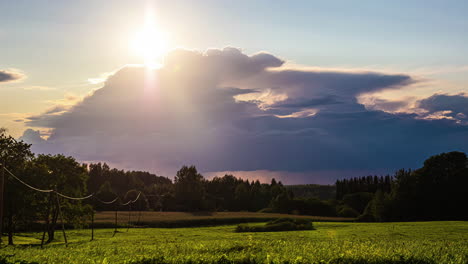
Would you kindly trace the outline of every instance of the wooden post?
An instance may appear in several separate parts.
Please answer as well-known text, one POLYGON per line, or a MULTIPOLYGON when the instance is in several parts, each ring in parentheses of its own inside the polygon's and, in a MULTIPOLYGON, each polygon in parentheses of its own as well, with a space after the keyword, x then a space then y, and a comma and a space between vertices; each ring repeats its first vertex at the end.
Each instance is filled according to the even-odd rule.
POLYGON ((58 194, 56 194, 57 205, 58 207, 59 213, 61 220, 62 230, 63 234, 66 247, 68 246, 68 245, 65 229, 63 215, 62 213, 60 204, 58 194))
POLYGON ((91 241, 95 240, 94 239, 94 209, 92 209, 92 213, 91 226, 91 232, 92 230, 91 235, 91 241))
POLYGON ((41 243, 41 250, 43 248, 45 237, 45 235, 47 231, 47 229, 45 229, 42 236, 41 243))
POLYGON ((2 165, 2 169, 0 183, 0 245, 2 242, 3 224, 3 217, 4 199, 4 194, 5 176, 5 164, 4 159, 1 164, 2 165))
POLYGON ((117 232, 117 226, 118 222, 117 218, 118 210, 118 206, 116 203, 115 210, 115 227, 113 235, 114 237, 117 232))
POLYGON ((139 226, 140 225, 141 213, 141 207, 138 214, 137 226, 138 225, 139 226))
POLYGON ((130 226, 131 215, 131 211, 132 209, 131 204, 129 204, 129 213, 128 218, 127 231, 128 233, 130 226))

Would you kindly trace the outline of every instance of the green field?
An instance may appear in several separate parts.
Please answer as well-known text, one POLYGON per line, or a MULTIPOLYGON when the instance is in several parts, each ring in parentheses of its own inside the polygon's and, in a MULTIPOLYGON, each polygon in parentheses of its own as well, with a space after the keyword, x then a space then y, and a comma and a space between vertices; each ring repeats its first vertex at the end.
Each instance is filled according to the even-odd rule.
POLYGON ((41 233, 30 233, 20 234, 14 239, 21 245, 5 247, 0 250, 0 263, 114 263, 271 263, 450 263, 468 263, 468 222, 423 222, 401 223, 362 223, 340 222, 314 222, 316 230, 260 233, 234 233, 235 225, 209 227, 181 228, 134 228, 127 231, 123 229, 112 238, 113 229, 96 229, 96 240, 90 243, 90 230, 76 230, 68 231, 70 245, 67 249, 61 240, 61 233, 57 232, 58 242, 45 246, 44 250, 38 246, 41 233))

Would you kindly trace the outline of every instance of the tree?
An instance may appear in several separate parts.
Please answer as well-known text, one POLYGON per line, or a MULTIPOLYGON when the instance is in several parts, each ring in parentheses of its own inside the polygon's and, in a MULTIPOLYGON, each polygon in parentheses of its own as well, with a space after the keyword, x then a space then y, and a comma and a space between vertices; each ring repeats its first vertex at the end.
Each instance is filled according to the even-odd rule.
POLYGON ((100 211, 108 210, 114 207, 110 207, 115 205, 113 205, 105 204, 101 202, 99 202, 102 201, 106 202, 110 202, 116 199, 117 195, 113 190, 109 181, 105 181, 100 187, 98 191, 95 193, 95 197, 97 197, 100 201, 99 201, 94 200, 92 203, 95 210, 100 211))
POLYGON ((235 190, 235 197, 237 206, 237 210, 248 210, 249 206, 250 197, 250 193, 248 185, 245 183, 242 183, 238 184, 235 190))
MULTIPOLYGON (((13 245, 13 233, 15 225, 19 222, 30 218, 31 214, 30 205, 31 207, 32 199, 31 192, 22 185, 15 181, 5 173, 4 184, 7 186, 1 186, 5 191, 3 195, 5 202, 0 206, 4 206, 4 210, 5 214, 1 222, 6 222, 6 227, 8 231, 8 243, 13 245), (8 182, 7 179, 11 179, 8 182)), ((0 129, 0 163, 7 169, 16 175, 26 180, 28 175, 26 168, 26 164, 30 161, 33 156, 32 152, 30 150, 30 145, 25 143, 22 141, 18 141, 9 135, 6 134, 6 129, 0 129)))
POLYGON ((275 212, 282 213, 289 213, 293 210, 295 209, 292 205, 292 199, 289 194, 289 193, 285 191, 276 196, 271 202, 271 207, 275 212))
MULTIPOLYGON (((86 187, 87 177, 86 168, 78 163, 74 158, 61 155, 40 155, 33 161, 35 167, 34 171, 35 173, 34 177, 36 186, 45 189, 52 189, 57 190, 63 194, 73 197, 80 197, 86 194, 87 189, 86 187)), ((82 205, 81 201, 73 201, 66 199, 61 199, 53 193, 49 195, 42 195, 39 206, 42 210, 42 214, 48 227, 48 243, 54 240, 56 226, 59 215, 59 206, 61 206, 62 210, 68 221, 80 219, 81 215, 88 215, 83 213, 87 209, 82 205)))
POLYGON ((366 220, 385 221, 389 220, 394 221, 435 220, 468 220, 468 212, 462 207, 468 203, 468 197, 466 194, 466 187, 468 184, 468 160, 466 154, 459 152, 450 152, 432 156, 426 160, 423 167, 414 171, 406 170, 400 170, 395 174, 395 178, 390 195, 379 191, 375 194, 374 199, 370 202, 360 220, 366 220))
POLYGON ((363 213, 364 210, 368 204, 372 199, 374 195, 372 193, 366 192, 361 192, 357 193, 347 194, 343 197, 343 200, 345 204, 346 205, 360 213, 363 213))
POLYGON ((194 211, 202 209, 203 201, 205 196, 204 181, 203 177, 197 170, 194 166, 186 167, 188 166, 183 166, 177 173, 174 179, 175 197, 182 210, 194 211))

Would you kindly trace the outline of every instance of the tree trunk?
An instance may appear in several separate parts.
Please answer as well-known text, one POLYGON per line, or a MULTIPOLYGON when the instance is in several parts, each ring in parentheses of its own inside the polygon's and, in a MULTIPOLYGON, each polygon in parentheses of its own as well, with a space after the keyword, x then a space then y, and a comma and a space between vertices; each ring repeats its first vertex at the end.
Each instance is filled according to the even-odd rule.
POLYGON ((50 243, 54 240, 55 236, 55 228, 52 224, 49 228, 48 233, 48 239, 46 243, 46 244, 50 243))
POLYGON ((49 226, 48 233, 48 239, 46 243, 49 243, 53 241, 55 237, 55 233, 56 225, 58 217, 58 210, 54 210, 52 214, 52 217, 51 222, 49 226))
POLYGON ((12 245, 14 244, 13 237, 14 230, 13 223, 13 207, 11 203, 9 203, 8 209, 9 207, 8 222, 8 245, 12 245))
POLYGON ((8 221, 8 227, 9 225, 8 234, 8 245, 12 245, 14 244, 13 239, 13 232, 14 234, 13 225, 13 219, 12 215, 10 215, 8 221))

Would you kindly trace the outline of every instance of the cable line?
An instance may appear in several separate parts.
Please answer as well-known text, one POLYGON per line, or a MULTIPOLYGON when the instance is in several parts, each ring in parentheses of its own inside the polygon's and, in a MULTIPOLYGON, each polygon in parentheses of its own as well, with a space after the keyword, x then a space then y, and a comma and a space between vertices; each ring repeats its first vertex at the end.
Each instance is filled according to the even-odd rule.
POLYGON ((120 205, 124 206, 132 203, 135 203, 139 198, 141 194, 141 191, 140 191, 137 197, 133 200, 128 201, 128 202, 120 205))
POLYGON ((45 190, 37 188, 34 187, 26 183, 17 177, 4 166, 4 169, 13 177, 18 181, 27 187, 31 189, 39 192, 48 193, 55 191, 53 190, 45 190))
POLYGON ((104 204, 112 204, 118 200, 118 197, 117 197, 113 200, 108 202, 100 200, 97 196, 94 196, 95 199, 100 202, 104 204))
POLYGON ((64 198, 74 200, 83 200, 88 199, 94 196, 94 193, 87 196, 81 197, 71 197, 60 193, 56 191, 54 191, 56 194, 64 198))
MULTIPOLYGON (((90 194, 86 196, 80 197, 74 197, 68 196, 58 192, 58 191, 51 189, 48 190, 42 189, 37 188, 28 184, 16 176, 9 170, 5 167, 4 167, 7 172, 15 179, 22 184, 31 189, 39 192, 48 193, 54 192, 58 195, 64 198, 72 200, 85 200, 93 197, 98 201, 104 204, 112 204, 119 200, 119 199, 118 195, 114 200, 108 202, 104 201, 103 201, 96 196, 95 197, 95 193, 90 194)), ((134 200, 129 200, 128 202, 121 204, 123 203, 119 204, 123 206, 128 205, 134 203, 140 198, 141 192, 142 191, 140 191, 137 196, 134 200)))

